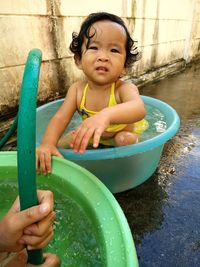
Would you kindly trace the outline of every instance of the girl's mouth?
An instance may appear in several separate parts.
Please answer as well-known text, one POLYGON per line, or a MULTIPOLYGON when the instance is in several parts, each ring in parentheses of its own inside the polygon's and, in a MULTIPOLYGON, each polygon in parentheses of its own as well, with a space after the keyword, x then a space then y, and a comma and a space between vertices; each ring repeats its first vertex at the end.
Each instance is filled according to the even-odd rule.
POLYGON ((109 70, 107 68, 103 66, 100 66, 95 69, 98 71, 107 72, 109 70))

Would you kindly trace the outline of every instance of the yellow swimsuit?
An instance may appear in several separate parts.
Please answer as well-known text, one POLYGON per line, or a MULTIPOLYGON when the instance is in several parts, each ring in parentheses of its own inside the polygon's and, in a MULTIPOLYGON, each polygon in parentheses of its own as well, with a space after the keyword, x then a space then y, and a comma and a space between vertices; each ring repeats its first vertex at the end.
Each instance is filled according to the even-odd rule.
MULTIPOLYGON (((86 96, 88 88, 88 82, 83 89, 83 94, 78 112, 82 118, 84 120, 89 117, 98 113, 98 112, 90 110, 88 110, 85 106, 86 96)), ((133 132, 139 134, 146 130, 148 127, 148 122, 144 119, 135 123, 134 124, 134 128, 133 132)), ((111 125, 104 131, 113 133, 121 131, 128 125, 126 124, 114 124, 112 125, 111 125)), ((118 104, 117 103, 115 96, 115 83, 112 83, 111 88, 109 102, 108 107, 110 107, 118 104)), ((109 141, 107 140, 102 140, 101 143, 106 143, 103 141, 109 141)))

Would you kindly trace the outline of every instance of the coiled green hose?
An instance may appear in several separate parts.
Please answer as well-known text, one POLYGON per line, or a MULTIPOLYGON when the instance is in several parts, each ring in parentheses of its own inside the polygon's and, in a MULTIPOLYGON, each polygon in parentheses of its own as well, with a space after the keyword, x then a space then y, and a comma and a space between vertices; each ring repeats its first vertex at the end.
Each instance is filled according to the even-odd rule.
POLYGON ((12 125, 6 133, 0 140, 0 148, 4 146, 4 145, 14 133, 16 131, 17 127, 18 120, 18 116, 16 116, 14 121, 12 125))
MULTIPOLYGON (((29 52, 26 64, 21 88, 20 97, 18 116, 17 139, 17 146, 18 176, 19 193, 21 210, 23 210, 38 204, 36 185, 36 165, 35 160, 36 120, 36 104, 38 84, 42 54, 39 49, 34 49, 29 52)), ((42 249, 36 250, 27 250, 28 254, 28 261, 32 264, 38 265, 43 263, 42 249)))

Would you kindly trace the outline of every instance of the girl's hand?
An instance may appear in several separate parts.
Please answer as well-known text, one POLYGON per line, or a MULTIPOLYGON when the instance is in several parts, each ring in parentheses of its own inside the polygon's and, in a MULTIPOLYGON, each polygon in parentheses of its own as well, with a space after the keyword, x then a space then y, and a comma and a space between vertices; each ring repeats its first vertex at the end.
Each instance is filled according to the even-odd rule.
POLYGON ((41 170, 44 175, 51 173, 51 157, 52 155, 57 156, 61 158, 63 158, 63 157, 56 147, 57 146, 45 144, 41 144, 36 150, 36 171, 39 175, 40 171, 41 170))
POLYGON ((72 140, 71 145, 71 147, 75 152, 84 153, 86 149, 90 139, 93 138, 93 147, 96 148, 98 147, 100 139, 102 134, 109 125, 110 124, 109 119, 105 112, 99 112, 99 113, 92 116, 84 120, 76 130, 74 131, 72 140))

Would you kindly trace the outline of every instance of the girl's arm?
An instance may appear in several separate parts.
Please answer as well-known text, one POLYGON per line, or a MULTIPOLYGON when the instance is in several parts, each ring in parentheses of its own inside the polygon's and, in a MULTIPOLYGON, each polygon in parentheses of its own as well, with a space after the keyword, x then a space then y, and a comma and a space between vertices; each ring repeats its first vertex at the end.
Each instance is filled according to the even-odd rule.
POLYGON ((109 124, 131 124, 138 121, 143 119, 144 118, 146 114, 144 104, 140 96, 137 88, 134 84, 128 83, 124 83, 118 88, 117 93, 117 98, 120 103, 114 106, 105 108, 101 111, 102 115, 103 113, 107 116, 109 120, 109 124))
POLYGON ((56 145, 60 137, 69 123, 73 115, 76 110, 77 105, 77 101, 76 97, 77 93, 77 89, 78 83, 74 83, 69 89, 65 99, 63 103, 59 109, 50 121, 46 130, 41 144, 36 150, 36 167, 37 173, 39 173, 41 168, 44 175, 51 172, 51 156, 54 155, 59 157, 63 157, 60 153, 56 147, 56 145))
POLYGON ((42 142, 42 144, 50 144, 56 146, 57 143, 60 137, 69 123, 73 115, 76 110, 76 84, 73 84, 69 89, 63 103, 59 109, 50 121, 44 135, 42 142))
POLYGON ((107 107, 98 113, 87 119, 83 121, 79 127, 75 130, 71 146, 75 152, 84 153, 90 139, 93 138, 93 146, 94 148, 98 147, 101 135, 109 125, 114 124, 130 124, 140 120, 144 118, 145 114, 145 110, 143 101, 140 97, 138 90, 136 86, 130 83, 125 83, 121 82, 121 84, 117 89, 117 93, 116 97, 119 103, 119 104, 111 107, 107 107))

